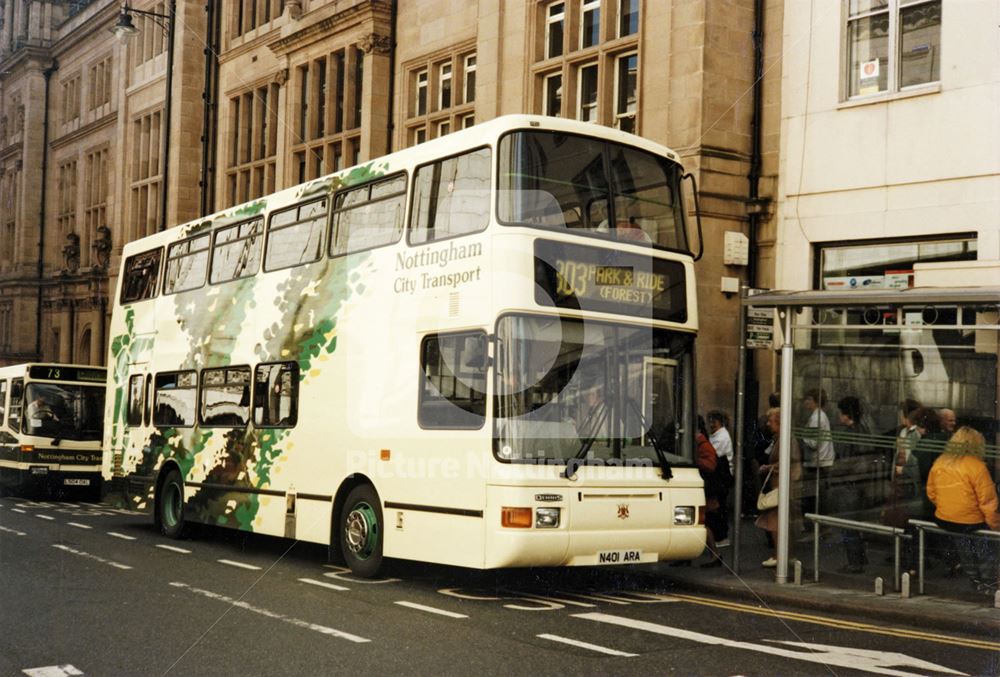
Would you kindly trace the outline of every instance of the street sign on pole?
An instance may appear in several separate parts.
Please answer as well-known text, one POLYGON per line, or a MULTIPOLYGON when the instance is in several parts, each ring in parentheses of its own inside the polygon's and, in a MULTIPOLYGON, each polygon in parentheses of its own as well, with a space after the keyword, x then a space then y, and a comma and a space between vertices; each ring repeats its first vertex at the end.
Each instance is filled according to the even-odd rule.
POLYGON ((749 306, 746 309, 746 331, 745 344, 747 348, 773 348, 774 332, 774 316, 773 309, 760 309, 749 306))

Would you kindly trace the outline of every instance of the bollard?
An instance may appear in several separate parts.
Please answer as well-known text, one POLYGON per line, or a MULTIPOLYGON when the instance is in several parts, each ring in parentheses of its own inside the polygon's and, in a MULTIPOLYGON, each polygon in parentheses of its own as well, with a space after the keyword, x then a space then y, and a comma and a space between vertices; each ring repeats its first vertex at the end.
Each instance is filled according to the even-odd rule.
POLYGON ((879 596, 884 596, 884 581, 882 577, 875 577, 875 594, 879 596))
POLYGON ((910 586, 910 574, 907 572, 902 574, 901 579, 901 596, 903 599, 907 599, 911 597, 910 586))
POLYGON ((802 562, 797 559, 794 562, 794 584, 800 586, 802 585, 802 562))

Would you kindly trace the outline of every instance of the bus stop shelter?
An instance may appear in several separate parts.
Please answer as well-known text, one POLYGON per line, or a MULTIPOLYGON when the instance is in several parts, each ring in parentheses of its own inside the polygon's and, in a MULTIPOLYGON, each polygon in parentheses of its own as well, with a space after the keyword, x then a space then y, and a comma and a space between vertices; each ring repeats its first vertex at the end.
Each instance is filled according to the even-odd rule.
MULTIPOLYGON (((1000 381, 1000 286, 816 291, 768 291, 742 296, 740 372, 736 419, 736 452, 734 523, 740 525, 742 474, 753 470, 744 467, 744 380, 748 310, 759 320, 762 309, 773 313, 774 349, 780 349, 779 374, 780 391, 779 477, 790 477, 793 442, 800 448, 806 465, 819 444, 830 443, 838 456, 831 467, 818 469, 796 487, 794 482, 779 482, 778 532, 776 582, 789 582, 790 549, 799 533, 797 522, 803 512, 814 512, 865 524, 879 524, 885 515, 900 427, 900 407, 919 405, 931 415, 953 413, 958 426, 967 425, 981 431, 987 440, 987 463, 994 471, 998 454, 998 385, 1000 381), (847 434, 839 423, 838 405, 849 398, 860 406, 863 433, 847 434), (820 406, 821 414, 805 408, 807 394, 820 406), (829 431, 809 425, 825 417, 829 431)), ((905 506, 914 519, 926 514, 929 505, 921 486, 915 483, 905 506)), ((935 434, 940 454, 949 433, 944 423, 935 434)), ((734 569, 739 572, 740 528, 735 528, 734 569)))

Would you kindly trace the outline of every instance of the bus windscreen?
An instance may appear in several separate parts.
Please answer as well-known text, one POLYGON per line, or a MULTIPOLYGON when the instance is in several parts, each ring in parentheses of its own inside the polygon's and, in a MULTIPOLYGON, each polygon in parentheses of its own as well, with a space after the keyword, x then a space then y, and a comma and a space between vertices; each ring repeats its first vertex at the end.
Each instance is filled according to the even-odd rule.
POLYGON ((81 441, 98 441, 102 439, 105 392, 104 387, 32 382, 26 386, 24 429, 25 434, 81 441))

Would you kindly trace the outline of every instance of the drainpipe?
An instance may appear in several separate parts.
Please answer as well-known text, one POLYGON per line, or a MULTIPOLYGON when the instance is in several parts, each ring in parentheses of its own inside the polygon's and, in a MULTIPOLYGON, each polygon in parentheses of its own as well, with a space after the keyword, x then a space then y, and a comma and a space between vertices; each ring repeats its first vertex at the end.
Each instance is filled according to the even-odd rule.
MULTIPOLYGON (((741 287, 739 313, 739 366, 737 382, 737 391, 735 437, 735 453, 733 522, 735 526, 733 538, 733 570, 738 574, 741 568, 741 535, 740 531, 743 497, 744 453, 745 431, 747 427, 746 397, 748 392, 755 392, 748 387, 754 377, 754 351, 745 347, 745 319, 747 310, 743 300, 747 288, 754 288, 756 284, 758 247, 757 234, 763 210, 759 192, 762 158, 761 143, 764 60, 764 0, 754 0, 753 51, 753 70, 750 165, 748 172, 748 197, 747 201, 749 250, 745 287, 741 287)), ((750 406, 750 420, 757 420, 757 407, 755 398, 750 406)))
POLYGON ((396 37, 398 14, 398 9, 397 0, 392 0, 391 4, 390 43, 390 51, 389 55, 390 65, 390 70, 388 82, 388 108, 386 150, 386 154, 391 153, 393 148, 394 120, 394 96, 396 65, 396 37))
POLYGON ((50 117, 49 113, 50 93, 50 84, 52 76, 59 68, 58 61, 53 59, 50 66, 43 73, 45 82, 43 128, 43 138, 41 164, 41 176, 37 273, 38 288, 37 293, 35 359, 42 360, 42 316, 43 294, 46 214, 47 193, 48 148, 50 117))
POLYGON ((176 0, 170 0, 168 11, 167 37, 169 41, 167 52, 163 130, 163 168, 161 198, 161 217, 159 230, 164 231, 167 225, 169 183, 169 160, 172 112, 172 90, 175 43, 176 9, 176 0))
POLYGON ((206 35, 208 44, 204 50, 205 62, 203 101, 203 121, 202 150, 200 215, 204 216, 214 210, 214 166, 217 136, 214 112, 217 108, 218 94, 218 66, 219 28, 220 24, 216 0, 209 0, 206 4, 206 35))

